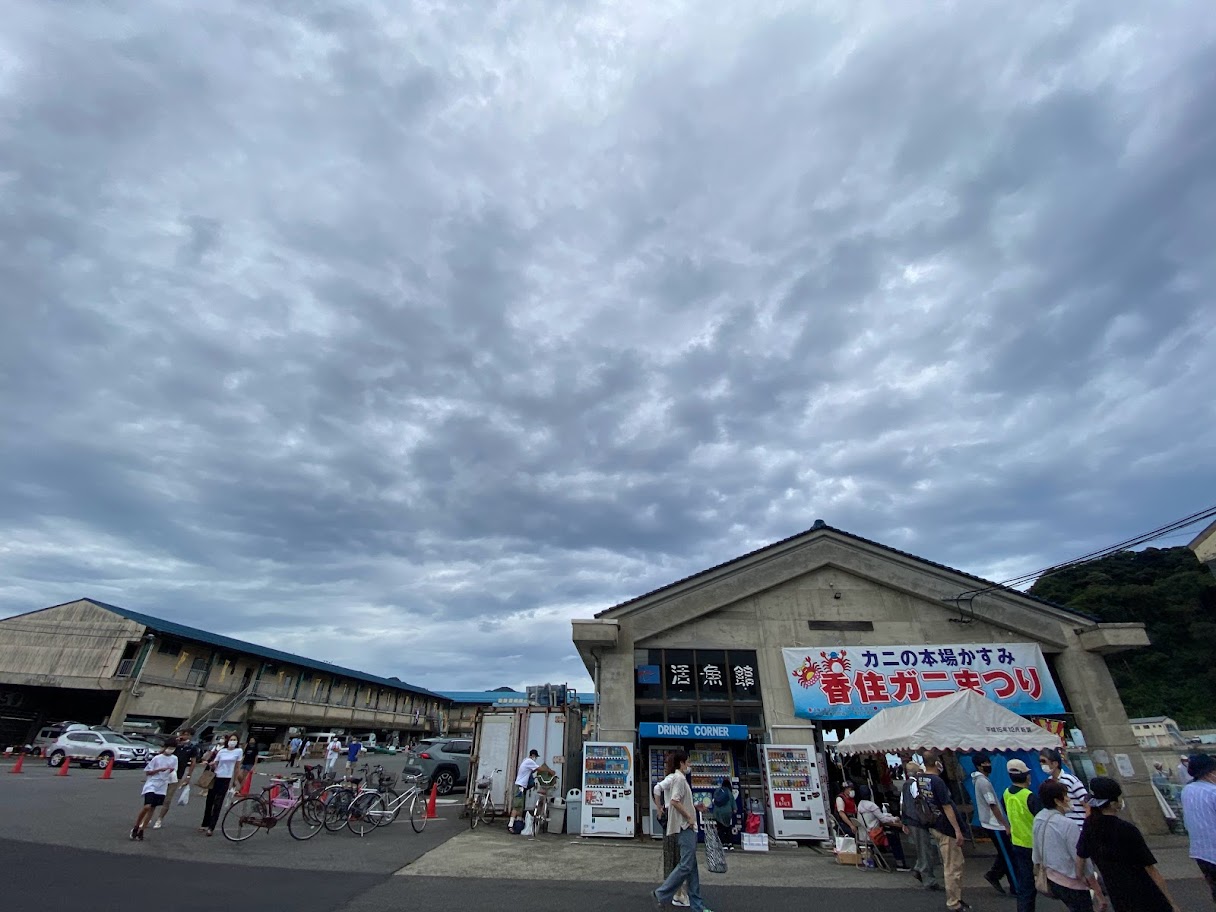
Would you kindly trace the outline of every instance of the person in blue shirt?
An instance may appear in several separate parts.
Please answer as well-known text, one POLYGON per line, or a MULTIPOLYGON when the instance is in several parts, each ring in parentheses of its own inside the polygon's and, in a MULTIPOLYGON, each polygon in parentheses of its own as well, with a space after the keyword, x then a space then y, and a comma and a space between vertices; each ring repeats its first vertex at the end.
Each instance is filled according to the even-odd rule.
POLYGON ((346 771, 348 778, 352 773, 356 762, 363 749, 362 743, 357 736, 352 736, 347 749, 347 762, 346 771))
POLYGON ((1216 901, 1216 760, 1204 752, 1190 756, 1187 767, 1194 780, 1182 788, 1182 801, 1183 817, 1190 839, 1190 857, 1195 860, 1211 891, 1214 901, 1216 901))

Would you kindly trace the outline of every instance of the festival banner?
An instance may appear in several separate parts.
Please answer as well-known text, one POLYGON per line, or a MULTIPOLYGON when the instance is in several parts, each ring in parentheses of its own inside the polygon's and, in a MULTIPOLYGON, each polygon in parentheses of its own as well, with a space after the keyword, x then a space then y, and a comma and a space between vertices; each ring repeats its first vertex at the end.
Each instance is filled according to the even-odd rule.
POLYGON ((909 645, 877 646, 821 646, 783 649, 783 658, 797 716, 810 719, 868 719, 882 709, 947 695, 965 688, 975 690, 1021 716, 1063 714, 1063 705, 1038 643, 958 644, 943 646, 909 645))

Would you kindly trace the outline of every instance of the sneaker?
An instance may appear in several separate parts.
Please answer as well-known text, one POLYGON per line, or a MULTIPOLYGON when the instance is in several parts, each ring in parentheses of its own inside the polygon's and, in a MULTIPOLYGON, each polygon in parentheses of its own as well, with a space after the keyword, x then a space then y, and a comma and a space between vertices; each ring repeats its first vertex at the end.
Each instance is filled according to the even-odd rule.
POLYGON ((675 897, 672 901, 672 905, 676 907, 690 907, 690 901, 685 898, 675 897))
POLYGON ((895 867, 895 871, 900 872, 908 872, 910 869, 905 865, 898 865, 895 867))
POLYGON ((133 827, 131 831, 129 836, 130 840, 134 841, 139 838, 139 827, 133 827))
POLYGON ((947 907, 948 912, 972 912, 972 907, 964 901, 960 901, 959 905, 955 907, 947 907))
POLYGON ((994 876, 992 872, 989 872, 984 875, 984 879, 1000 894, 1004 894, 1006 893, 1005 889, 1001 885, 999 876, 994 876))
POLYGON ((163 820, 159 819, 154 822, 153 827, 154 831, 162 828, 163 820))
POLYGON ((144 830, 141 828, 138 832, 138 841, 143 841, 144 839, 144 830))

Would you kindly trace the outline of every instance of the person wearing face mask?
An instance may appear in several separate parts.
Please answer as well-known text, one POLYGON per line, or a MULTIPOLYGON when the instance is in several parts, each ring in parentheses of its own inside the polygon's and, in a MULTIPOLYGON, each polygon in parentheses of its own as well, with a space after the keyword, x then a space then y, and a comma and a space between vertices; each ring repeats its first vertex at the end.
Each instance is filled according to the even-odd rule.
POLYGON ((1029 768, 1022 760, 1010 759, 1005 767, 1012 785, 1004 792, 1005 815, 1010 825, 1012 873, 1018 912, 1034 912, 1036 904, 1036 889, 1033 877, 1033 820, 1042 808, 1038 798, 1028 787, 1030 774, 1029 768))
POLYGON ((145 781, 142 789, 143 803, 130 834, 130 839, 143 841, 145 826, 152 818, 157 808, 163 806, 170 781, 175 780, 178 764, 174 754, 174 744, 170 742, 164 745, 160 753, 147 762, 145 769, 145 781))
POLYGON ((177 734, 176 743, 173 752, 178 765, 176 780, 170 782, 165 797, 165 801, 152 829, 160 829, 173 804, 173 800, 179 788, 188 787, 194 772, 199 753, 199 746, 193 741, 194 729, 186 728, 177 734))
POLYGON ((1003 878, 1009 880, 1011 892, 1015 889, 1009 867, 1012 847, 1008 835, 1009 825, 1002 805, 989 778, 992 771, 991 757, 986 753, 977 753, 974 758, 976 770, 972 775, 975 802, 980 824, 991 839, 997 851, 993 864, 984 876, 986 881, 999 893, 1006 893, 1000 882, 1003 878))
POLYGON ((945 765, 939 752, 930 750, 923 753, 924 772, 917 776, 917 802, 921 807, 921 817, 929 821, 929 831, 939 850, 942 859, 947 911, 952 912, 970 912, 972 907, 962 899, 962 884, 964 867, 963 836, 958 812, 949 789, 941 775, 945 765))
POLYGON ((213 751, 206 764, 206 768, 214 773, 215 778, 207 795, 204 816, 200 831, 211 837, 217 824, 237 766, 244 754, 235 735, 230 735, 223 746, 213 751))
POLYGON ((1039 785, 1038 796, 1043 809, 1034 817, 1032 858, 1036 871, 1042 870, 1046 876, 1052 895, 1063 903, 1070 912, 1095 912, 1095 898, 1098 912, 1105 909, 1106 901, 1091 866, 1077 857, 1076 848, 1081 832, 1065 814, 1072 807, 1066 787, 1056 780, 1050 779, 1039 785))
POLYGON ((1079 827, 1084 824, 1086 817, 1085 808, 1089 798, 1088 792, 1078 778, 1063 769, 1061 753, 1057 750, 1048 748, 1040 752, 1039 759, 1042 772, 1065 786, 1072 803, 1072 809, 1065 815, 1079 827))
POLYGON ((852 782, 845 781, 840 792, 835 799, 835 809, 837 818, 848 835, 856 837, 858 824, 855 797, 855 789, 852 782))
POLYGON ((1081 829, 1076 851, 1078 859, 1092 859, 1102 877, 1113 912, 1182 912, 1170 896, 1163 877, 1156 867, 1156 860, 1137 826, 1116 816, 1123 805, 1121 785, 1115 780, 1107 777, 1094 777, 1091 781, 1092 796, 1089 801, 1090 813, 1081 829))

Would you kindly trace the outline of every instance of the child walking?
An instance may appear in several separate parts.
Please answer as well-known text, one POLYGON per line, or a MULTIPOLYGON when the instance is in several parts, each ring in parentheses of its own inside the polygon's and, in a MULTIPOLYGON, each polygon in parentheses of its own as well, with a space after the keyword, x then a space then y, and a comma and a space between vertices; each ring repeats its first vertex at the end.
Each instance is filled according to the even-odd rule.
POLYGON ((144 803, 137 817, 130 834, 132 840, 143 841, 145 828, 157 809, 163 805, 170 782, 176 780, 178 761, 174 754, 175 745, 170 741, 163 746, 162 752, 151 759, 145 766, 145 782, 142 789, 144 803))

